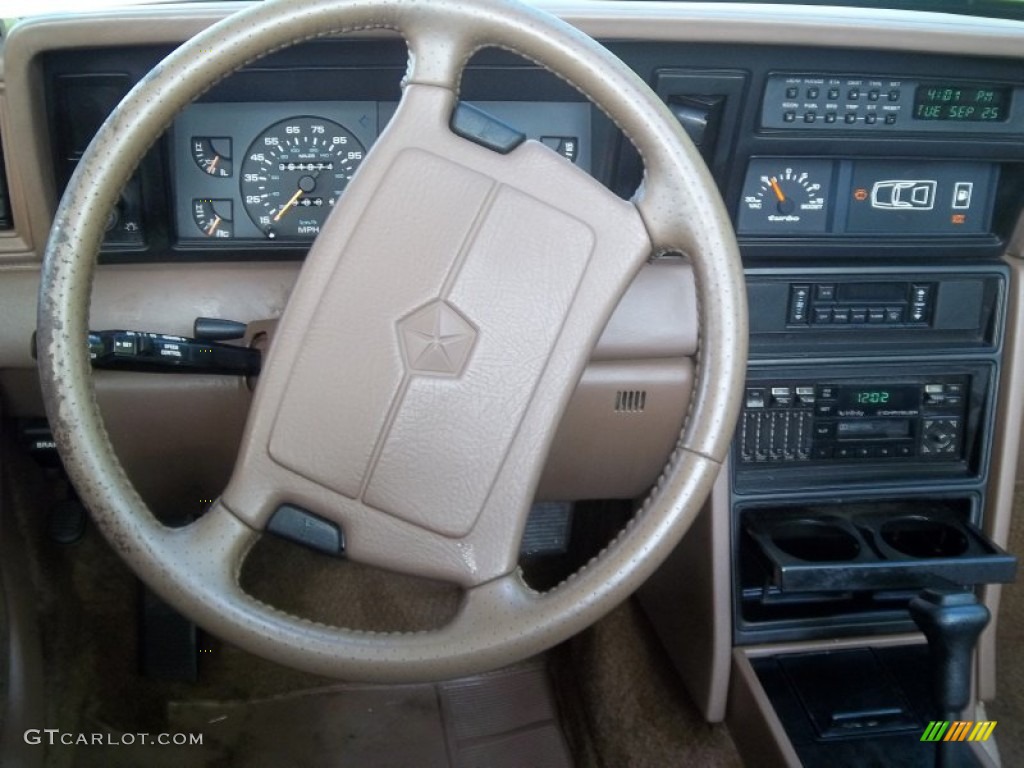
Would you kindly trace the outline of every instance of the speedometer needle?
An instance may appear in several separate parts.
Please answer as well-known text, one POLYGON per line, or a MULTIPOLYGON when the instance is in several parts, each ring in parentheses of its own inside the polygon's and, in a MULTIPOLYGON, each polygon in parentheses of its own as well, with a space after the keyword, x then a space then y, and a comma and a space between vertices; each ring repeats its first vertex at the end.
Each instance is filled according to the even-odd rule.
POLYGON ((770 184, 780 203, 785 202, 786 198, 779 185, 775 177, 770 178, 770 184))
POLYGON ((299 198, 303 194, 303 190, 299 189, 274 217, 274 221, 279 221, 282 216, 295 204, 299 198))

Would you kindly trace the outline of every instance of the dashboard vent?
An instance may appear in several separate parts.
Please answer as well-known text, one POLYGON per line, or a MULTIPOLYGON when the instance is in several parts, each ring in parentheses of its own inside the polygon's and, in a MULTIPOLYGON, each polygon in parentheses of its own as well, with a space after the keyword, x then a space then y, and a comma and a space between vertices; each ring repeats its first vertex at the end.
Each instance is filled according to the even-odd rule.
POLYGON ((9 191, 6 174, 6 170, 3 156, 2 143, 0 143, 0 231, 10 231, 13 227, 13 223, 9 195, 9 191))
POLYGON ((647 396, 646 390, 621 390, 616 392, 615 405, 615 411, 621 413, 642 413, 645 407, 647 396))

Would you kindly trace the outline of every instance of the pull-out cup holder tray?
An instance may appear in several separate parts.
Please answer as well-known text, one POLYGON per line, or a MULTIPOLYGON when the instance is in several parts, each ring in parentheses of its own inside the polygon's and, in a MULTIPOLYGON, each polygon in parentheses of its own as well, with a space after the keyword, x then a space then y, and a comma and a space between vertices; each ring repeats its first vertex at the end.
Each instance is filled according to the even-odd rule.
POLYGON ((835 513, 803 516, 773 511, 768 513, 748 512, 744 517, 744 528, 772 565, 774 586, 783 592, 840 591, 937 588, 1013 582, 1016 571, 1016 558, 989 541, 977 528, 952 514, 907 514, 835 513))

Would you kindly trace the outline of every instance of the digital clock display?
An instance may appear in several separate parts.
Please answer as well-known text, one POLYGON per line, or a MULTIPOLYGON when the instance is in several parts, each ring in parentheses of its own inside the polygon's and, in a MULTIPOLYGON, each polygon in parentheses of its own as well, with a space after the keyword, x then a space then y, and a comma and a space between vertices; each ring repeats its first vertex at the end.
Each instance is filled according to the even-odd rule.
POLYGON ((856 392, 853 399, 858 404, 888 404, 892 396, 891 392, 887 390, 865 390, 856 392))
POLYGON ((848 409, 872 413, 885 413, 889 411, 917 411, 920 407, 920 391, 918 387, 910 385, 892 385, 873 387, 845 387, 841 388, 838 399, 840 415, 846 415, 841 412, 848 409))
POLYGON ((965 122, 1000 122, 1008 120, 1011 94, 1010 87, 988 87, 942 84, 924 84, 917 86, 915 93, 914 106, 912 115, 914 120, 965 122))

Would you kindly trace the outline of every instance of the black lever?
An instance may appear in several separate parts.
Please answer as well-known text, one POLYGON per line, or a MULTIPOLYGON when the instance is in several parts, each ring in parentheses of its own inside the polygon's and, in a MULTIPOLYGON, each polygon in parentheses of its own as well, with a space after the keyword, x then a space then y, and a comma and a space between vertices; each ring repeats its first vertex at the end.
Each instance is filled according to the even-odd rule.
POLYGON ((197 317, 194 322, 194 336, 198 339, 208 341, 226 341, 240 339, 244 337, 248 326, 241 322, 219 318, 197 317))
POLYGON ((89 332, 90 357, 93 368, 151 372, 181 372, 254 376, 260 372, 261 356, 259 350, 178 336, 136 331, 109 330, 89 332))
MULTIPOLYGON (((910 615, 927 638, 933 666, 933 683, 938 719, 942 721, 957 721, 970 699, 971 659, 977 639, 990 620, 990 613, 986 607, 978 603, 974 593, 967 591, 955 592, 927 589, 909 602, 910 615)), ((958 764, 957 754, 965 745, 955 742, 937 742, 936 767, 945 768, 958 764)))

